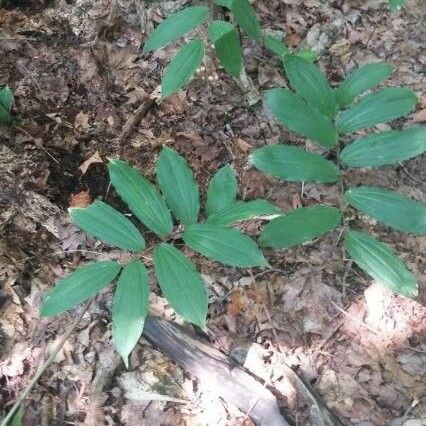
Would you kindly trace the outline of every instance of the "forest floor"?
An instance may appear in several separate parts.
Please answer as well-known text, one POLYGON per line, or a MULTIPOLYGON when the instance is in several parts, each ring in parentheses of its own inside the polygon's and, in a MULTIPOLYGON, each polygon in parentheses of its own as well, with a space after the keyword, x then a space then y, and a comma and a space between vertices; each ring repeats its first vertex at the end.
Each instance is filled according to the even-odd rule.
MULTIPOLYGON (((106 160, 109 156, 125 159, 151 178, 161 145, 167 144, 183 154, 195 171, 204 198, 208 179, 220 166, 231 162, 237 174, 243 200, 264 197, 285 210, 320 202, 335 203, 339 193, 334 185, 290 184, 266 177, 248 165, 248 157, 253 148, 286 140, 301 145, 306 142, 280 127, 263 108, 261 100, 250 106, 240 87, 208 56, 201 71, 186 88, 159 104, 155 103, 125 141, 118 140, 126 121, 159 83, 160 75, 177 45, 152 54, 142 54, 138 48, 157 22, 188 1, 95 0, 34 0, 0 8, 0 86, 8 83, 14 92, 16 125, 0 131, 0 414, 9 408, 82 308, 51 319, 39 319, 41 298, 61 276, 92 259, 120 257, 120 253, 87 237, 70 224, 66 209, 102 197, 123 208, 109 187, 106 160)), ((281 393, 289 420, 300 425, 318 424, 310 406, 287 380, 279 362, 284 357, 343 424, 409 426, 426 425, 426 314, 425 238, 406 235, 353 215, 352 226, 368 231, 394 247, 419 280, 420 293, 416 301, 398 297, 371 280, 343 258, 338 230, 311 244, 288 250, 265 252, 273 269, 269 271, 227 268, 193 255, 194 261, 203 274, 210 294, 208 337, 212 345, 227 354, 246 355, 245 366, 281 393)), ((142 339, 132 354, 127 371, 110 342, 111 290, 105 290, 96 299, 73 334, 25 402, 23 424, 50 425, 80 424, 93 425, 251 425, 250 418, 220 399, 202 396, 192 375, 181 370, 142 339)), ((410 1, 403 12, 390 13, 384 1, 257 0, 254 4, 264 27, 278 31, 290 46, 311 46, 320 56, 319 63, 335 85, 357 65, 381 59, 397 67, 388 84, 408 86, 421 97, 424 86, 425 1, 410 1)), ((370 184, 395 189, 426 202, 425 156, 405 162, 403 166, 344 172, 347 184, 370 184)), ((245 66, 256 92, 286 84, 280 60, 244 37, 245 66)), ((153 284, 151 306, 160 314, 174 320, 174 315, 153 284)), ((405 120, 420 122, 426 120, 425 101, 405 120)), ((245 225, 247 232, 256 233, 259 223, 245 225)), ((391 125, 401 126, 403 119, 391 125)))

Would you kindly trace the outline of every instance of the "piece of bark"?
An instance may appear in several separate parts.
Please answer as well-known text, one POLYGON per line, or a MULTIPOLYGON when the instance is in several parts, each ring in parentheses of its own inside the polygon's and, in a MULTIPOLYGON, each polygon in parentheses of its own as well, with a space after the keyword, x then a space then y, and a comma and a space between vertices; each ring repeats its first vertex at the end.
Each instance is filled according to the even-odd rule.
POLYGON ((151 344, 190 374, 198 379, 199 387, 215 394, 227 402, 232 404, 251 417, 257 425, 280 426, 288 426, 288 423, 280 412, 275 396, 270 391, 251 375, 235 364, 229 361, 225 355, 216 349, 205 343, 194 334, 187 331, 183 327, 159 318, 148 317, 145 322, 143 335, 151 344))

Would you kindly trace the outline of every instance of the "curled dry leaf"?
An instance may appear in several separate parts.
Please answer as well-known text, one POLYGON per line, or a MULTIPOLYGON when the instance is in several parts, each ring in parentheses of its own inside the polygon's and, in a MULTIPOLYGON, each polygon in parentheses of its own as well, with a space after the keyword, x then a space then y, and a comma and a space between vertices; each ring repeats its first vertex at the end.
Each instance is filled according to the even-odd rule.
POLYGON ((70 198, 69 199, 69 206, 70 208, 75 207, 87 207, 92 202, 92 198, 90 194, 90 190, 89 189, 85 191, 84 190, 79 192, 76 194, 71 194, 70 198))
POLYGON ((85 175, 89 167, 93 164, 98 163, 102 163, 103 161, 100 156, 99 153, 99 151, 96 151, 91 157, 82 163, 79 167, 82 173, 82 176, 85 175))

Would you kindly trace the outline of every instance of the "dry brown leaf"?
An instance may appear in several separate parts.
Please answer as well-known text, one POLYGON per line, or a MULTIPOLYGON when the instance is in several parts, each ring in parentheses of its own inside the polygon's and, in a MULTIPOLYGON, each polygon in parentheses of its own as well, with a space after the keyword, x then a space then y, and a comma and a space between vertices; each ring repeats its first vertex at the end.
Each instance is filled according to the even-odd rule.
POLYGON ((237 288, 233 290, 232 291, 230 295, 230 302, 228 306, 228 314, 233 315, 238 315, 244 308, 244 304, 242 290, 243 289, 237 288))
POLYGON ((413 118, 413 122, 417 123, 421 123, 426 122, 426 109, 422 109, 415 114, 413 118))
POLYGON ((87 207, 92 201, 91 194, 90 196, 90 191, 89 189, 86 191, 80 191, 80 192, 76 194, 72 194, 69 199, 69 207, 87 207))
POLYGON ((79 167, 79 168, 84 176, 90 166, 91 165, 97 163, 102 163, 103 161, 100 156, 98 151, 96 151, 91 157, 82 163, 79 167))

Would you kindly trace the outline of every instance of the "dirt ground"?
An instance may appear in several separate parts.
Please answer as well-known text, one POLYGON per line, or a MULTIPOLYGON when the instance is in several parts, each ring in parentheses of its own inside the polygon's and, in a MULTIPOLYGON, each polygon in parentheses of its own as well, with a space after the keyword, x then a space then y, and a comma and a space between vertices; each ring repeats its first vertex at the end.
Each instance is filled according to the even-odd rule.
MULTIPOLYGON (((256 147, 287 140, 299 145, 306 143, 276 124, 259 102, 248 106, 248 95, 209 58, 189 86, 158 105, 154 104, 126 141, 117 140, 126 122, 143 100, 158 86, 161 72, 177 45, 155 53, 142 54, 138 47, 161 17, 190 2, 183 0, 170 1, 114 0, 7 0, 0 9, 0 85, 9 84, 15 93, 16 126, 0 129, 0 414, 8 409, 82 308, 51 319, 39 319, 38 312, 42 297, 58 278, 91 259, 120 258, 120 253, 85 236, 69 223, 67 207, 100 197, 125 210, 109 186, 106 165, 107 157, 124 158, 152 178, 156 158, 163 143, 185 155, 196 173, 203 195, 209 178, 221 165, 232 163, 237 173, 243 199, 265 197, 287 211, 298 206, 338 200, 336 186, 287 184, 264 176, 247 165, 248 154, 256 147)), ((426 238, 408 236, 353 215, 352 227, 367 230, 393 246, 418 278, 420 293, 415 301, 393 295, 343 260, 339 230, 311 244, 286 251, 266 252, 272 271, 231 269, 192 255, 210 290, 208 337, 215 347, 238 358, 245 357, 245 366, 281 393, 288 419, 298 425, 318 424, 311 404, 288 382, 280 364, 284 358, 344 424, 368 425, 415 426, 426 425, 426 367, 425 266, 426 238)), ((129 371, 124 367, 110 342, 111 289, 98 296, 74 333, 26 401, 24 425, 251 425, 251 419, 220 399, 200 393, 195 380, 142 340, 131 355, 129 371)), ((391 15, 384 1, 256 0, 254 4, 264 26, 283 36, 291 47, 309 46, 320 55, 319 63, 336 85, 356 65, 383 59, 397 67, 389 85, 407 85, 421 97, 425 84, 424 21, 426 5, 423 0, 408 1, 406 10, 391 15)), ((402 166, 344 172, 346 184, 372 184, 398 190, 425 202, 425 155, 406 162, 402 166)), ((244 37, 245 64, 255 92, 286 84, 279 60, 244 37)), ((152 309, 168 318, 175 318, 153 283, 152 309)), ((426 115, 420 103, 416 111, 391 126, 424 121, 426 115)), ((249 233, 257 233, 260 223, 243 225, 249 233)))

